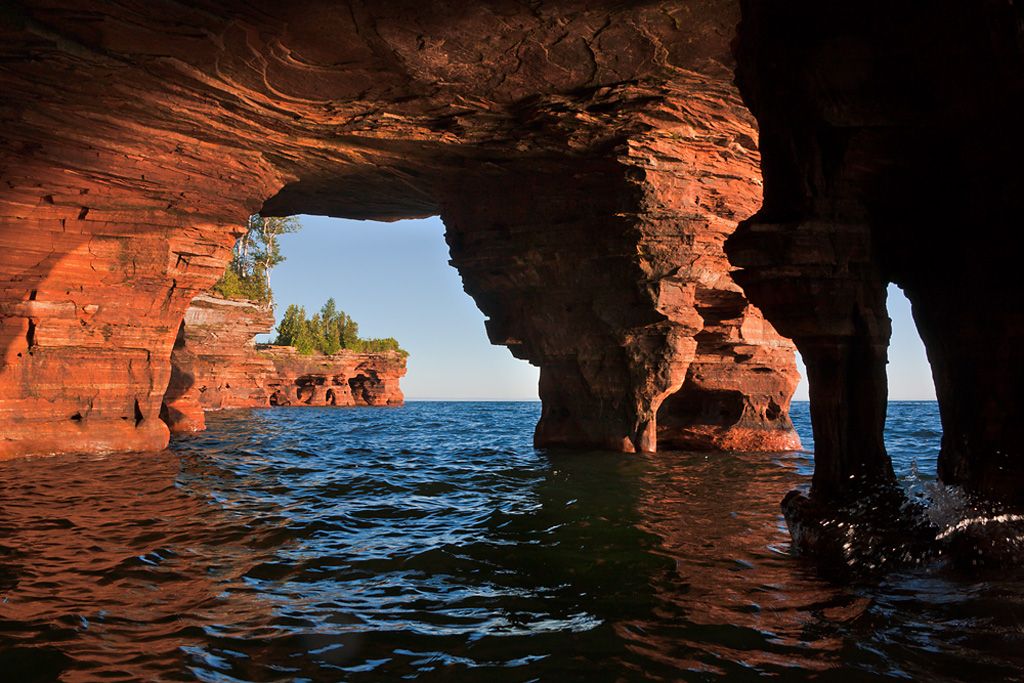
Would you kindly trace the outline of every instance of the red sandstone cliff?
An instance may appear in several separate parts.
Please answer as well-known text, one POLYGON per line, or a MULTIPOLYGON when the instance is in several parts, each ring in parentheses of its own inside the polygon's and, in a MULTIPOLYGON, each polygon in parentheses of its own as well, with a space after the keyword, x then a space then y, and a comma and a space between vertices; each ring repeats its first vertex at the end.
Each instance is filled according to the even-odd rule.
MULTIPOLYGON (((66 5, 26 0, 0 15, 0 131, 0 353, 0 454, 161 448, 168 432, 158 417, 171 374, 170 353, 188 304, 222 273, 239 225, 255 210, 270 215, 305 213, 386 220, 440 214, 447 227, 452 260, 487 320, 490 338, 540 367, 543 414, 535 435, 537 444, 656 450, 659 438, 698 447, 774 448, 795 442, 786 409, 795 381, 792 352, 735 284, 721 245, 738 223, 756 210, 760 194, 758 132, 735 87, 730 43, 741 11, 729 0, 633 3, 568 0, 533 3, 374 2, 228 0, 195 8, 179 3, 120 3, 92 0, 66 5)), ((166 408, 197 419, 182 389, 166 408)))
POLYGON ((254 344, 254 336, 272 331, 274 321, 273 312, 268 306, 207 295, 196 297, 187 310, 171 355, 171 377, 160 415, 173 432, 201 431, 205 426, 203 413, 208 410, 279 405, 322 405, 345 406, 370 405, 401 405, 404 399, 398 383, 406 370, 404 356, 396 352, 364 353, 344 351, 328 356, 319 355, 305 356, 296 354, 293 348, 254 344))
POLYGON ((908 294, 933 370, 944 430, 938 473, 943 481, 1024 505, 1024 420, 1020 420, 1024 325, 1016 255, 1020 220, 1024 42, 1020 3, 1001 0, 833 3, 816 0, 559 0, 471 2, 392 0, 226 0, 214 3, 17 0, 0 11, 0 455, 156 449, 167 443, 167 429, 157 417, 171 375, 171 348, 188 304, 223 272, 238 225, 253 211, 393 220, 439 214, 466 289, 487 316, 489 338, 541 367, 539 443, 651 450, 662 444, 738 448, 792 445, 787 409, 795 379, 792 348, 778 333, 796 341, 808 368, 816 451, 814 489, 820 496, 859 495, 851 482, 888 483, 895 477, 883 442, 889 326, 884 291, 894 281, 908 294))
POLYGON ((400 405, 405 401, 398 381, 406 372, 405 356, 397 352, 361 353, 343 350, 331 355, 300 355, 291 347, 261 347, 258 353, 272 361, 274 373, 267 378, 266 389, 270 392, 269 404, 279 406, 391 406, 400 405))

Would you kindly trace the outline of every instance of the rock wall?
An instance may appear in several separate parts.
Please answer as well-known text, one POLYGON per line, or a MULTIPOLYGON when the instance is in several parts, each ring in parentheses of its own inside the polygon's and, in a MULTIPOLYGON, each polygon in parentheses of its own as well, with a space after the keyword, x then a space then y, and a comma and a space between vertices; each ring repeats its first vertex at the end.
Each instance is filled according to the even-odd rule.
POLYGON ((540 366, 543 413, 537 443, 652 450, 662 443, 704 447, 781 447, 793 444, 786 413, 794 379, 791 348, 774 330, 794 340, 808 365, 816 448, 815 493, 822 499, 856 495, 859 483, 888 484, 894 476, 883 442, 889 321, 885 309, 885 284, 896 281, 907 292, 933 367, 944 429, 940 476, 984 495, 1024 504, 1024 434, 1018 386, 1024 381, 1022 296, 1014 261, 1020 197, 1024 195, 1021 70, 1024 66, 1024 28, 1019 1, 939 0, 925 9, 916 3, 744 0, 419 2, 414 0, 154 2, 11 0, 0 18, 0 457, 69 451, 143 450, 163 447, 169 433, 158 416, 171 372, 170 353, 188 303, 222 273, 237 229, 251 211, 393 220, 441 213, 465 287, 488 317, 490 338, 540 366))
POLYGON ((171 355, 171 378, 162 404, 161 416, 173 432, 199 431, 205 428, 204 411, 231 408, 264 407, 285 405, 344 406, 370 405, 374 406, 401 405, 404 400, 398 381, 406 372, 405 357, 395 352, 363 353, 344 351, 328 356, 299 356, 293 348, 255 344, 255 335, 272 332, 274 321, 272 308, 253 303, 203 295, 196 298, 187 310, 171 355))
MULTIPOLYGON (((733 281, 721 245, 736 223, 756 209, 759 193, 757 134, 733 84, 731 43, 740 8, 730 0, 630 3, 571 0, 477 3, 320 0, 126 4, 109 0, 63 3, 19 0, 0 13, 0 137, 0 305, 2 454, 160 448, 168 437, 159 415, 176 334, 189 301, 212 285, 224 265, 237 227, 253 211, 282 215, 304 213, 387 220, 441 214, 466 288, 489 318, 490 338, 540 366, 543 409, 537 443, 654 451, 659 440, 702 447, 774 448, 796 444, 786 413, 794 378, 792 349, 771 329, 733 281)), ((167 407, 196 418, 181 402, 167 407)))
POLYGON ((552 138, 547 156, 466 175, 442 209, 453 263, 460 271, 466 288, 487 316, 490 339, 541 368, 540 395, 544 405, 535 440, 541 446, 585 445, 620 450, 657 450, 658 445, 703 450, 786 450, 800 447, 787 413, 798 380, 792 345, 776 333, 733 281, 722 244, 740 219, 756 211, 759 198, 755 128, 728 84, 703 81, 679 90, 623 86, 522 110, 521 124, 552 138), (622 112, 611 126, 604 118, 579 118, 578 111, 622 112), (586 159, 584 150, 607 146, 609 159, 586 159), (461 193, 486 199, 466 203, 461 193))
POLYGON ((301 356, 292 347, 270 347, 261 349, 257 352, 269 358, 274 366, 274 373, 266 382, 270 406, 398 406, 405 402, 398 380, 406 373, 405 357, 396 352, 362 353, 343 351, 327 356, 301 356))
POLYGON ((274 375, 273 363, 255 350, 255 336, 272 331, 274 324, 273 309, 249 302, 232 300, 210 295, 202 295, 195 298, 186 311, 171 356, 171 378, 164 398, 161 416, 174 432, 198 431, 205 428, 204 411, 269 405, 269 395, 265 388, 267 380, 274 375))
POLYGON ((1024 180, 1019 160, 1024 149, 1024 135, 1018 122, 1024 107, 1024 16, 1019 2, 941 0, 924 9, 913 3, 866 2, 853 4, 745 0, 736 46, 738 84, 761 129, 764 206, 732 235, 726 248, 732 261, 742 268, 735 278, 778 329, 797 343, 809 373, 815 445, 814 493, 822 499, 860 495, 858 483, 877 485, 894 481, 883 439, 887 395, 886 370, 890 323, 886 310, 886 284, 895 281, 907 295, 931 364, 944 428, 939 477, 987 497, 1024 505, 1024 424, 1020 419, 1020 385, 1024 380, 1022 287, 1013 264, 1024 180))

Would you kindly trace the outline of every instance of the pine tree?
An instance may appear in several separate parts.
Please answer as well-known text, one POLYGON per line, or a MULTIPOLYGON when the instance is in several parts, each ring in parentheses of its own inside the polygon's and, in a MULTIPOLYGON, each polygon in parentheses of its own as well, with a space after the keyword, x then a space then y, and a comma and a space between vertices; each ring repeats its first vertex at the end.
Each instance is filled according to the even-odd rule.
POLYGON ((302 336, 306 324, 306 314, 305 309, 294 304, 288 306, 277 328, 278 334, 274 344, 290 346, 295 346, 298 339, 302 336))
POLYGON ((317 341, 315 336, 312 332, 309 321, 305 321, 301 327, 300 332, 293 345, 298 353, 304 355, 309 355, 317 350, 317 341))
POLYGON ((304 308, 293 304, 288 306, 278 326, 278 334, 275 344, 292 346, 301 354, 308 355, 318 351, 329 355, 344 349, 361 352, 375 352, 394 351, 406 355, 394 338, 374 339, 363 339, 359 337, 357 323, 343 311, 338 309, 335 300, 331 297, 318 312, 308 319, 304 308))
POLYGON ((331 297, 324 305, 321 310, 322 338, 320 349, 323 353, 330 355, 336 353, 341 347, 341 329, 340 320, 344 313, 337 310, 335 300, 331 297))
POLYGON ((341 316, 343 323, 341 330, 341 336, 340 343, 342 348, 353 350, 358 350, 360 340, 359 335, 358 324, 342 311, 341 316))
POLYGON ((268 303, 272 301, 272 292, 270 286, 270 270, 286 259, 280 253, 279 235, 296 232, 302 227, 296 217, 263 217, 255 213, 249 217, 245 228, 234 247, 232 259, 225 273, 212 289, 228 298, 254 300, 268 303))

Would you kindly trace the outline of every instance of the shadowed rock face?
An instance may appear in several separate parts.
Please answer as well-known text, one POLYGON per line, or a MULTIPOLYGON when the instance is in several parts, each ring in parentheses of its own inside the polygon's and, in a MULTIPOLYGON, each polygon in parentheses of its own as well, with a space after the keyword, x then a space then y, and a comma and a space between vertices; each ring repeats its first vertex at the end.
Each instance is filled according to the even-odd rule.
POLYGON ((756 131, 734 87, 730 47, 740 8, 728 1, 613 3, 568 0, 533 3, 254 1, 120 3, 100 0, 65 3, 7 2, 0 16, 0 171, 0 353, 1 454, 162 448, 168 432, 158 417, 170 373, 169 357, 186 306, 217 279, 246 215, 307 213, 390 220, 441 213, 464 285, 487 316, 490 338, 540 367, 543 413, 537 443, 654 450, 658 442, 704 448, 777 449, 797 445, 786 411, 796 379, 791 345, 778 336, 734 282, 722 245, 737 223, 757 209, 760 193, 756 131))
POLYGON ((301 356, 291 347, 264 346, 256 348, 254 336, 272 331, 274 320, 272 308, 253 303, 203 295, 193 300, 186 313, 171 355, 171 377, 161 410, 161 417, 173 432, 195 432, 205 428, 204 411, 225 409, 290 405, 334 406, 401 405, 404 398, 398 383, 406 370, 404 357, 395 352, 363 353, 344 351, 328 356, 321 355, 301 356))
POLYGON ((890 327, 885 305, 885 284, 895 281, 907 294, 933 370, 944 431, 939 467, 940 478, 986 496, 1024 505, 1024 421, 1019 419, 1024 363, 1018 349, 1024 332, 1021 279, 1012 265, 1024 187, 1020 163, 1024 139, 1019 119, 1024 107, 1024 16, 1020 2, 936 2, 925 11, 911 3, 828 3, 745 0, 737 44, 737 83, 760 125, 764 186, 764 206, 730 238, 727 250, 733 263, 743 268, 735 278, 781 333, 794 339, 808 368, 815 437, 814 494, 827 498, 858 491, 850 480, 883 486, 894 478, 882 441, 886 396, 885 363, 890 327))

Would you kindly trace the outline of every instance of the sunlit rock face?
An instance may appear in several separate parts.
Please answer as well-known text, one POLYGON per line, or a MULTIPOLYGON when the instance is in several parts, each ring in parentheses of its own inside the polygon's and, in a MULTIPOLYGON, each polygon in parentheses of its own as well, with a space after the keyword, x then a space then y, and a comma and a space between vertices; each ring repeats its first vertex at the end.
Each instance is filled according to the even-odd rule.
POLYGON ((187 310, 171 355, 171 377, 160 414, 172 432, 195 432, 205 428, 204 412, 219 409, 279 406, 393 406, 402 404, 404 399, 399 383, 406 370, 405 358, 396 352, 360 353, 344 350, 331 355, 299 356, 292 347, 256 346, 254 336, 271 332, 274 322, 273 311, 269 306, 201 294, 187 310))
POLYGON ((204 410, 265 406, 269 405, 269 394, 266 387, 268 378, 275 376, 272 360, 256 352, 254 336, 272 331, 274 323, 273 311, 270 307, 246 301, 231 300, 202 294, 193 301, 186 312, 171 355, 171 378, 164 398, 161 416, 172 430, 178 432, 198 431, 205 428, 204 410))
POLYGON ((891 330, 885 303, 887 282, 896 282, 907 294, 933 370, 944 433, 938 472, 944 481, 987 496, 1024 504, 1024 422, 1019 417, 1024 364, 1019 348, 1024 332, 1021 282, 1015 265, 1024 179, 1020 166, 1024 140, 1020 119, 1023 110, 1024 19, 1020 2, 937 2, 924 11, 912 4, 873 2, 850 4, 746 0, 736 45, 738 85, 759 123, 764 180, 764 206, 731 237, 726 248, 733 263, 743 268, 735 277, 780 332, 794 339, 808 367, 813 411, 816 466, 813 491, 827 498, 858 490, 850 481, 882 486, 894 478, 883 444, 886 396, 886 350, 891 330))
POLYGON ((551 153, 531 159, 511 161, 466 173, 442 207, 454 266, 460 269, 467 289, 487 315, 490 338, 541 368, 540 394, 545 406, 535 435, 538 445, 581 445, 626 450, 654 450, 658 443, 700 449, 780 450, 800 446, 787 413, 797 379, 792 346, 775 333, 732 280, 722 245, 739 220, 757 209, 760 193, 755 129, 727 81, 691 80, 684 89, 681 74, 674 89, 621 86, 524 108, 519 115, 525 130, 550 137, 551 153), (711 393, 718 384, 755 408, 733 416, 705 406, 695 412, 682 402, 661 403, 678 392, 698 402, 715 400, 711 393), (778 409, 770 420, 760 408, 774 401, 778 409), (590 156, 603 148, 609 150, 602 159, 590 156))
POLYGON ((758 135, 733 83, 731 43, 740 14, 736 2, 418 2, 236 1, 197 3, 74 2, 73 6, 28 0, 6 6, 0 17, 0 136, 0 316, 2 455, 65 451, 140 450, 163 447, 169 434, 159 416, 169 378, 171 350, 188 303, 217 279, 246 215, 308 213, 389 220, 440 214, 466 288, 487 316, 490 337, 541 368, 539 444, 654 450, 660 441, 685 447, 773 449, 797 445, 786 411, 796 378, 792 351, 735 284, 722 245, 737 223, 756 211, 760 195, 758 135))
POLYGON ((405 402, 399 382, 406 372, 405 357, 396 352, 358 353, 344 350, 328 356, 301 356, 289 347, 273 347, 260 350, 262 354, 270 359, 275 372, 266 385, 269 394, 269 404, 275 406, 400 406, 405 402))

